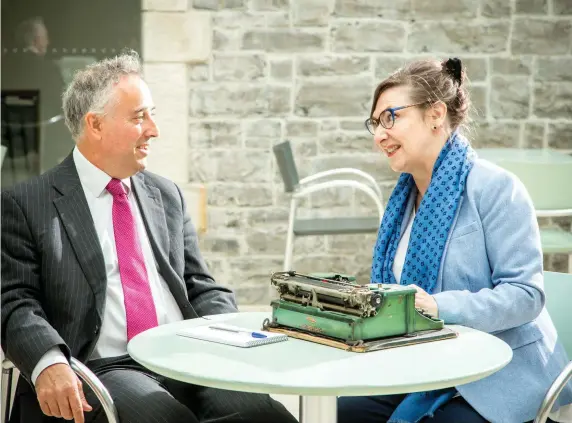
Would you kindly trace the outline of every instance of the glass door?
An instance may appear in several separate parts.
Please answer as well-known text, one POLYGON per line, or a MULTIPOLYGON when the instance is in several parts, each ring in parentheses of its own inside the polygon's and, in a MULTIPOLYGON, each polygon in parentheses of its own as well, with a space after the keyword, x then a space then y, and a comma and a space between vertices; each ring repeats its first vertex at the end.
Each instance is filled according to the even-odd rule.
POLYGON ((76 70, 94 61, 114 55, 126 48, 134 49, 141 55, 141 0, 3 0, 2 4, 1 29, 2 54, 1 81, 1 133, 2 155, 1 180, 2 188, 44 172, 62 161, 72 151, 74 143, 65 125, 62 113, 61 95, 76 70))

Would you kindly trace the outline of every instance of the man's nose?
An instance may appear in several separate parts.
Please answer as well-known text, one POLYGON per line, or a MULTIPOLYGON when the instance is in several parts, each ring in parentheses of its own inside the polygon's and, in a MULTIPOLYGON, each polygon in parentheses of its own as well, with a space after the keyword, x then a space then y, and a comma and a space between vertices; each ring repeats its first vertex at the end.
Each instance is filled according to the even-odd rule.
POLYGON ((150 116, 148 120, 149 124, 148 128, 146 132, 148 137, 158 137, 160 133, 159 128, 153 116, 150 116))

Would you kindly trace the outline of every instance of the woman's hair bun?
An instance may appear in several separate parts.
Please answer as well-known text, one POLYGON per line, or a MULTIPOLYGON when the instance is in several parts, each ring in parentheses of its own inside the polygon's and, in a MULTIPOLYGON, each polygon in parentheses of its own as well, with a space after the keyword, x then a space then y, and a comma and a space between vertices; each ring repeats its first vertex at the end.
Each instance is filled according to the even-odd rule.
POLYGON ((450 58, 443 63, 444 70, 453 78, 453 80, 460 86, 463 80, 462 63, 459 58, 450 58))

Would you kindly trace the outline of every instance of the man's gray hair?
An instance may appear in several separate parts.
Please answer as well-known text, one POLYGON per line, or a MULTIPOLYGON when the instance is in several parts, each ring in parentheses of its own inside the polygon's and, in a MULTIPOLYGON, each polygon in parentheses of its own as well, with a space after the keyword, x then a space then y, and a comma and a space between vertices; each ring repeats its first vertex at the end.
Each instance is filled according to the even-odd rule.
POLYGON ((78 139, 84 128, 84 117, 88 112, 103 114, 105 108, 112 98, 114 85, 124 76, 133 75, 142 76, 142 69, 139 55, 134 51, 129 51, 112 58, 108 58, 92 64, 76 73, 63 95, 63 107, 65 122, 74 140, 78 139))

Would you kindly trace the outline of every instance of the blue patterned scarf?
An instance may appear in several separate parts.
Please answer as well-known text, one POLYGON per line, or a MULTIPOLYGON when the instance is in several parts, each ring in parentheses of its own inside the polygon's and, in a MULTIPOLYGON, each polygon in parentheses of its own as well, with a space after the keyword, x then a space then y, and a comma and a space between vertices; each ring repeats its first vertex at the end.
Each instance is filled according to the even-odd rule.
MULTIPOLYGON (((446 142, 435 163, 430 184, 422 200, 414 221, 402 273, 400 285, 416 284, 432 295, 434 290, 446 241, 461 198, 464 192, 466 180, 474 162, 476 155, 465 138, 455 132, 446 142)), ((401 228, 408 201, 415 184, 411 174, 403 173, 391 195, 385 210, 374 251, 371 275, 371 283, 397 283, 392 268, 397 249, 401 236, 401 228)))
MULTIPOLYGON (((465 187, 467 177, 473 165, 476 155, 466 139, 455 131, 446 142, 435 163, 430 184, 422 200, 414 220, 401 277, 400 285, 416 284, 430 294, 434 293, 446 242, 465 187)), ((401 236, 401 229, 408 202, 415 183, 411 174, 402 173, 391 195, 383 217, 374 251, 371 275, 371 283, 397 283, 392 270, 394 259, 401 236)), ((409 394, 396 409, 388 423, 418 422, 424 417, 432 414, 442 405, 451 399, 456 392, 453 388, 409 394)))

